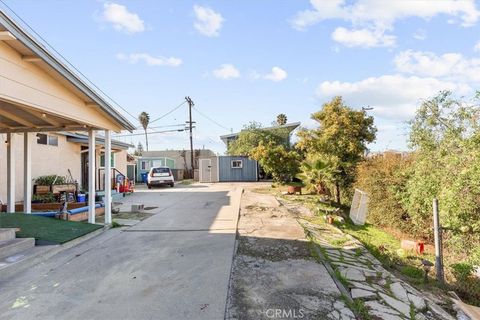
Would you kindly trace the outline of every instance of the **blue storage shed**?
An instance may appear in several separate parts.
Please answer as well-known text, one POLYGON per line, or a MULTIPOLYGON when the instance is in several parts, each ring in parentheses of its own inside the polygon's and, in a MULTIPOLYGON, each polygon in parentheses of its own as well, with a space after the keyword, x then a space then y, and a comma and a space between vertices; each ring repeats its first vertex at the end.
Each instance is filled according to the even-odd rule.
POLYGON ((243 156, 218 156, 218 180, 221 182, 235 182, 233 181, 245 182, 258 181, 258 165, 257 161, 248 158, 243 156))

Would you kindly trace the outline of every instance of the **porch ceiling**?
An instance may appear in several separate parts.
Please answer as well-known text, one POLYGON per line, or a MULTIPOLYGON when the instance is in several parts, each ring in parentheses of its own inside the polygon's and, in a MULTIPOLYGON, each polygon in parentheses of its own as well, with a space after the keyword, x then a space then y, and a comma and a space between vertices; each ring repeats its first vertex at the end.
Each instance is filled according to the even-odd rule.
POLYGON ((54 131, 81 130, 82 132, 91 128, 86 124, 69 118, 67 113, 67 117, 62 117, 48 113, 42 110, 19 105, 0 100, 0 133, 17 132, 31 132, 54 131))

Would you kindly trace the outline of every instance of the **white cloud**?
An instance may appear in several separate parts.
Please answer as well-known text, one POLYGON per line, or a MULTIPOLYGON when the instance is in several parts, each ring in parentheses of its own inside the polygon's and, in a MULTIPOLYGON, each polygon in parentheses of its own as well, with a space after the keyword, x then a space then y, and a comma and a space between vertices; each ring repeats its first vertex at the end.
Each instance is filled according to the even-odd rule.
POLYGON ((165 66, 176 67, 182 64, 182 60, 178 58, 172 57, 168 57, 158 56, 156 57, 146 53, 135 53, 127 54, 119 53, 117 55, 117 59, 130 62, 130 63, 135 64, 142 60, 145 63, 150 66, 165 66))
POLYGON ((455 80, 461 82, 480 82, 480 59, 468 59, 459 53, 447 53, 440 55, 430 52, 408 50, 398 53, 394 60, 395 65, 398 71, 405 73, 418 75, 422 76, 443 78, 451 81, 455 80))
POLYGON ((439 15, 445 15, 449 17, 449 23, 459 23, 465 27, 475 25, 480 18, 480 11, 478 11, 474 0, 464 0, 460 1, 454 0, 393 1, 377 0, 358 0, 354 1, 338 0, 310 0, 312 8, 297 13, 290 22, 294 29, 303 30, 324 20, 337 19, 351 23, 353 29, 337 28, 331 36, 334 40, 350 47, 357 46, 365 47, 384 46, 392 46, 395 41, 395 36, 384 34, 388 31, 392 31, 396 21, 411 17, 415 17, 427 20, 439 15))
POLYGON ((239 71, 234 65, 230 64, 223 64, 217 69, 213 70, 213 74, 216 78, 223 79, 239 78, 240 77, 240 73, 239 71))
POLYGON ((292 26, 297 29, 302 30, 323 20, 332 19, 340 19, 351 22, 356 25, 369 24, 384 28, 388 28, 392 27, 396 20, 412 17, 418 17, 426 20, 441 14, 447 15, 458 20, 462 26, 471 26, 477 23, 480 17, 480 12, 478 11, 474 0, 450 0, 396 1, 374 0, 358 0, 353 2, 342 0, 310 0, 312 9, 299 12, 294 17, 291 22, 292 26))
POLYGON ((479 41, 475 44, 474 49, 475 52, 480 52, 480 41, 479 41))
POLYGON ((425 29, 420 29, 422 28, 418 29, 417 29, 413 35, 413 37, 417 40, 425 40, 427 37, 427 33, 425 29))
POLYGON ((130 34, 141 32, 145 31, 145 27, 144 22, 137 14, 128 11, 127 7, 122 5, 111 2, 104 3, 103 19, 108 22, 112 24, 115 30, 121 31, 130 34))
POLYGON ((318 97, 325 101, 334 96, 341 95, 349 105, 356 107, 363 107, 370 106, 374 108, 372 112, 374 115, 385 118, 399 120, 405 120, 412 117, 417 107, 422 99, 426 99, 437 94, 440 90, 454 90, 461 95, 470 92, 471 88, 467 85, 454 82, 444 81, 429 77, 425 78, 413 76, 408 77, 400 75, 385 75, 378 77, 371 77, 355 82, 324 81, 318 87, 316 93, 318 97))
POLYGON ((194 27, 202 34, 209 37, 214 37, 218 36, 223 23, 225 21, 221 14, 211 9, 211 8, 194 5, 193 9, 195 14, 196 20, 194 23, 194 27))
POLYGON ((342 27, 338 27, 332 34, 332 39, 337 42, 347 47, 362 47, 366 48, 373 47, 390 47, 395 45, 395 41, 396 37, 392 35, 387 35, 382 31, 378 30, 360 29, 355 30, 355 29, 350 30, 342 27))
POLYGON ((287 78, 287 72, 279 67, 276 66, 272 68, 271 72, 263 76, 264 79, 271 80, 271 81, 278 82, 283 80, 287 78))

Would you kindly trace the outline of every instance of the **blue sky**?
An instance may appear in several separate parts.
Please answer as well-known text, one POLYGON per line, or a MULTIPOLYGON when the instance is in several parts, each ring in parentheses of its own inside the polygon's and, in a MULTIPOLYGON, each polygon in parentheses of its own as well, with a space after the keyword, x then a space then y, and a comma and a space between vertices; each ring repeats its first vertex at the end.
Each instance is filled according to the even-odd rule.
MULTIPOLYGON (((301 121, 304 126, 313 127, 309 116, 335 95, 343 95, 346 103, 355 108, 371 106, 379 132, 376 142, 369 147, 373 150, 406 149, 407 125, 420 101, 444 89, 452 89, 460 95, 472 96, 480 81, 480 4, 470 1, 445 0, 441 1, 360 0, 354 1, 331 0, 289 1, 266 0, 262 1, 96 1, 3 0, 56 49, 98 86, 134 115, 147 110, 153 120, 182 102, 186 95, 191 96, 199 110, 215 121, 211 121, 195 111, 195 147, 204 147, 222 153, 226 150, 218 135, 240 130, 244 124, 254 120, 269 125, 281 111, 287 115, 289 122, 301 121)), ((188 135, 182 132, 150 134, 150 149, 188 148, 188 135)), ((151 126, 165 126, 184 123, 187 119, 186 105, 151 126)), ((143 139, 142 135, 121 139, 135 144, 143 139)), ((166 130, 172 127, 165 127, 151 130, 166 130)))

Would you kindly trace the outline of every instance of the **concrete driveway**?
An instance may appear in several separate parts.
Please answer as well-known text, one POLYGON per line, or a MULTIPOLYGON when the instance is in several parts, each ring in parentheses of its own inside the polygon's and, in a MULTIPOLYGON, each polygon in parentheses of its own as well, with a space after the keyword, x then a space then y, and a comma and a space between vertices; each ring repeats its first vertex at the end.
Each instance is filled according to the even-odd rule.
POLYGON ((154 215, 130 228, 113 229, 74 248, 65 251, 53 257, 47 262, 14 276, 10 281, 0 283, 0 313, 2 319, 213 319, 224 319, 228 284, 235 242, 235 235, 241 192, 240 186, 223 184, 211 185, 194 184, 190 187, 166 188, 142 190, 127 198, 128 203, 141 203, 159 208, 151 210, 154 215))

